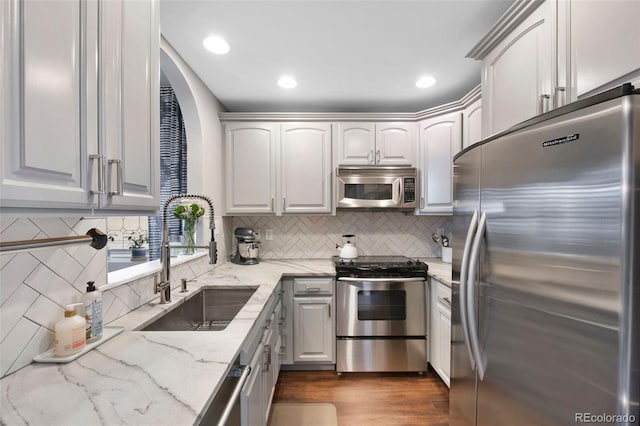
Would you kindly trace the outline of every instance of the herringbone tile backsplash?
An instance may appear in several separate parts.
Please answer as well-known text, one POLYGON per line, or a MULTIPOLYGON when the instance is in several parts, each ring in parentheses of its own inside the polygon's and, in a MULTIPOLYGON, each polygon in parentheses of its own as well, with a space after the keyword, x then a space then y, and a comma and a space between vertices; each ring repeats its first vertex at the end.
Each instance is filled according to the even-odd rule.
POLYGON ((232 229, 239 227, 250 227, 260 233, 260 258, 265 259, 300 258, 327 258, 340 254, 335 243, 341 243, 341 234, 356 234, 355 242, 359 255, 404 255, 410 257, 437 257, 441 255, 440 246, 432 241, 431 235, 440 229, 450 237, 452 225, 450 216, 412 216, 399 212, 345 212, 339 211, 336 216, 289 216, 233 217, 232 229), (266 229, 273 229, 273 240, 267 241, 265 237, 266 229))
MULTIPOLYGON (((31 363, 33 357, 51 347, 53 340, 55 322, 63 317, 64 306, 79 301, 81 294, 86 291, 86 282, 92 280, 99 286, 107 284, 107 249, 96 251, 87 245, 74 245, 63 247, 0 255, 0 377, 13 372, 31 363)), ((90 228, 106 229, 106 220, 102 218, 85 219, 77 217, 53 218, 21 218, 2 215, 0 219, 0 238, 3 242, 82 235, 90 228)), ((104 291, 102 295, 104 323, 109 323, 157 297, 153 292, 153 276, 146 276, 104 291)), ((201 257, 188 263, 172 266, 172 287, 180 286, 179 277, 193 278, 211 269, 207 257, 201 257)), ((220 253, 226 257, 225 240, 221 238, 220 253)))

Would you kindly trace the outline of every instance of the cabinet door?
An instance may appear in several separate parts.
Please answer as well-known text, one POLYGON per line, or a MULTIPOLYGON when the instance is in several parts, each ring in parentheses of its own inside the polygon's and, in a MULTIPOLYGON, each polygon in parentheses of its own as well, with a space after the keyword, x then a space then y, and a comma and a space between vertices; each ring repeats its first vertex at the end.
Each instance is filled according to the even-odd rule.
POLYGON ((279 142, 279 125, 270 123, 231 123, 226 125, 227 207, 227 214, 275 213, 276 185, 276 152, 279 142))
POLYGON ((628 81, 640 83, 640 26, 637 21, 640 14, 640 2, 636 0, 604 1, 570 0, 569 5, 570 22, 568 39, 570 47, 571 81, 571 100, 580 99, 628 81))
POLYGON ((294 362, 335 362, 335 332, 333 318, 333 313, 332 298, 294 298, 294 362))
POLYGON ((265 411, 263 392, 263 345, 260 343, 251 362, 251 376, 244 385, 241 392, 241 420, 242 426, 253 426, 265 424, 265 411))
POLYGON ((338 152, 336 162, 339 165, 367 165, 374 164, 375 160, 375 132, 373 123, 351 123, 348 122, 336 124, 337 132, 337 148, 338 152))
POLYGON ((74 0, 56 2, 4 0, 0 4, 0 44, 2 48, 0 72, 0 157, 0 193, 3 207, 91 208, 97 206, 98 199, 90 192, 97 176, 93 175, 88 155, 97 154, 97 65, 91 60, 97 53, 97 3, 74 0))
POLYGON ((282 341, 281 339, 282 355, 281 359, 283 365, 290 365, 294 363, 293 358, 293 340, 294 336, 293 323, 294 309, 293 284, 293 280, 287 279, 281 282, 283 291, 282 304, 282 313, 283 323, 281 331, 282 341))
POLYGON ((131 1, 101 1, 101 25, 102 31, 101 62, 102 78, 100 95, 103 107, 101 141, 107 164, 106 175, 106 196, 102 207, 113 209, 142 210, 155 210, 159 208, 159 13, 155 0, 131 1))
POLYGON ((443 303, 439 302, 438 305, 437 315, 438 339, 438 367, 437 371, 445 382, 449 387, 451 346, 451 320, 450 307, 444 305, 443 303))
POLYGON ((377 123, 376 130, 375 163, 379 165, 414 165, 416 156, 417 144, 415 136, 415 123, 377 123))
POLYGON ((429 333, 428 340, 430 341, 429 352, 429 362, 437 372, 440 368, 439 356, 440 344, 438 321, 437 285, 438 281, 430 277, 429 282, 429 329, 428 327, 429 333))
POLYGON ((553 46, 554 16, 554 1, 545 1, 520 24, 483 59, 482 69, 483 125, 483 138, 491 135, 532 117, 551 108, 551 85, 555 63, 553 46))
POLYGON ((281 127, 281 167, 282 213, 330 213, 332 208, 331 161, 331 124, 315 123, 283 123, 281 127))
POLYGON ((482 116, 481 99, 479 99, 470 105, 463 111, 462 124, 463 131, 462 144, 462 150, 482 139, 482 116))
POLYGON ((422 180, 420 206, 419 213, 430 214, 452 214, 452 204, 453 200, 452 189, 452 168, 453 155, 459 151, 461 146, 461 113, 457 112, 425 120, 419 122, 420 141, 420 167, 422 180))

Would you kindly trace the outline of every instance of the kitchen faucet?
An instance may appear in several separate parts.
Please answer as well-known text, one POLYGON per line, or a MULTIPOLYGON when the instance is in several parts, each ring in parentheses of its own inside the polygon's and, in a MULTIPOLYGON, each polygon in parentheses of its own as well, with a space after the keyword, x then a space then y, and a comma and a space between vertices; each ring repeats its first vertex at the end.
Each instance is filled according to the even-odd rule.
POLYGON ((209 251, 209 264, 215 264, 217 260, 217 249, 214 234, 215 227, 213 203, 209 197, 203 195, 181 194, 177 194, 169 197, 164 204, 163 211, 163 235, 161 247, 161 260, 162 266, 160 283, 154 283, 154 293, 160 292, 160 304, 171 303, 170 261, 172 248, 207 248, 209 251), (170 204, 177 200, 183 199, 201 199, 207 202, 209 206, 209 227, 211 231, 211 239, 208 245, 204 246, 170 246, 169 239, 169 232, 167 218, 168 209, 170 204))

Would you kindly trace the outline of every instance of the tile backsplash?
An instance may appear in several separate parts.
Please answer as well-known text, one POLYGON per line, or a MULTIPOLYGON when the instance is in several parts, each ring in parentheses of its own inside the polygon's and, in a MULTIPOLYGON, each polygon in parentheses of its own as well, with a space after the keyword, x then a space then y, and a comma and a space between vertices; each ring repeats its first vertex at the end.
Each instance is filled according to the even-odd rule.
POLYGON ((260 258, 265 259, 296 258, 328 258, 339 253, 335 243, 341 243, 341 234, 356 234, 355 243, 359 255, 404 255, 410 257, 438 257, 442 254, 440 246, 432 241, 431 235, 440 229, 450 237, 452 225, 450 216, 413 216, 398 212, 362 212, 338 211, 336 216, 289 216, 233 217, 232 230, 238 227, 250 227, 260 233, 260 258), (265 237, 266 229, 272 229, 274 239, 267 241, 265 237))
MULTIPOLYGON (((29 364, 34 356, 47 350, 52 344, 54 335, 53 330, 56 321, 62 318, 65 305, 77 302, 86 288, 86 282, 92 280, 98 287, 107 283, 107 250, 95 250, 87 245, 76 245, 60 248, 44 249, 21 253, 0 255, 0 378, 29 364)), ((106 219, 58 218, 27 218, 7 217, 3 215, 0 219, 0 238, 3 242, 67 236, 83 235, 91 228, 106 229, 106 219)), ((104 323, 107 324, 157 297, 153 292, 153 276, 147 276, 103 292, 104 323)), ((206 257, 172 267, 172 287, 179 287, 179 277, 195 278, 211 268, 206 257)))

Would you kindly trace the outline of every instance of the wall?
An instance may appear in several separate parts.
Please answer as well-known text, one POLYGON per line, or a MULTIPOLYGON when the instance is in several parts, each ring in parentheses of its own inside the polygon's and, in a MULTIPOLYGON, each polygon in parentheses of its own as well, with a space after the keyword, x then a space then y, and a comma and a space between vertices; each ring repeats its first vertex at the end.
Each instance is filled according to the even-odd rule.
MULTIPOLYGON (((222 134, 222 127, 217 113, 227 111, 224 107, 163 36, 161 42, 161 68, 174 90, 182 111, 186 130, 188 165, 188 188, 190 193, 204 194, 212 198, 217 212, 221 213, 225 205, 225 189, 224 185, 225 173, 222 134)), ((218 214, 215 219, 219 234, 216 238, 220 240, 218 246, 221 253, 225 253, 225 260, 231 247, 229 240, 231 220, 218 214)), ((198 241, 208 240, 208 234, 205 230, 206 220, 198 224, 198 241)))
POLYGON ((260 233, 260 258, 265 259, 296 258, 328 258, 339 253, 335 243, 341 243, 341 234, 356 234, 355 241, 359 255, 404 255, 410 257, 441 257, 441 247, 432 241, 431 235, 440 227, 450 237, 452 228, 451 217, 437 216, 412 216, 397 212, 352 212, 338 211, 337 216, 295 216, 233 217, 233 230, 237 227, 251 227, 260 233), (265 228, 273 229, 273 241, 265 241, 265 228))

